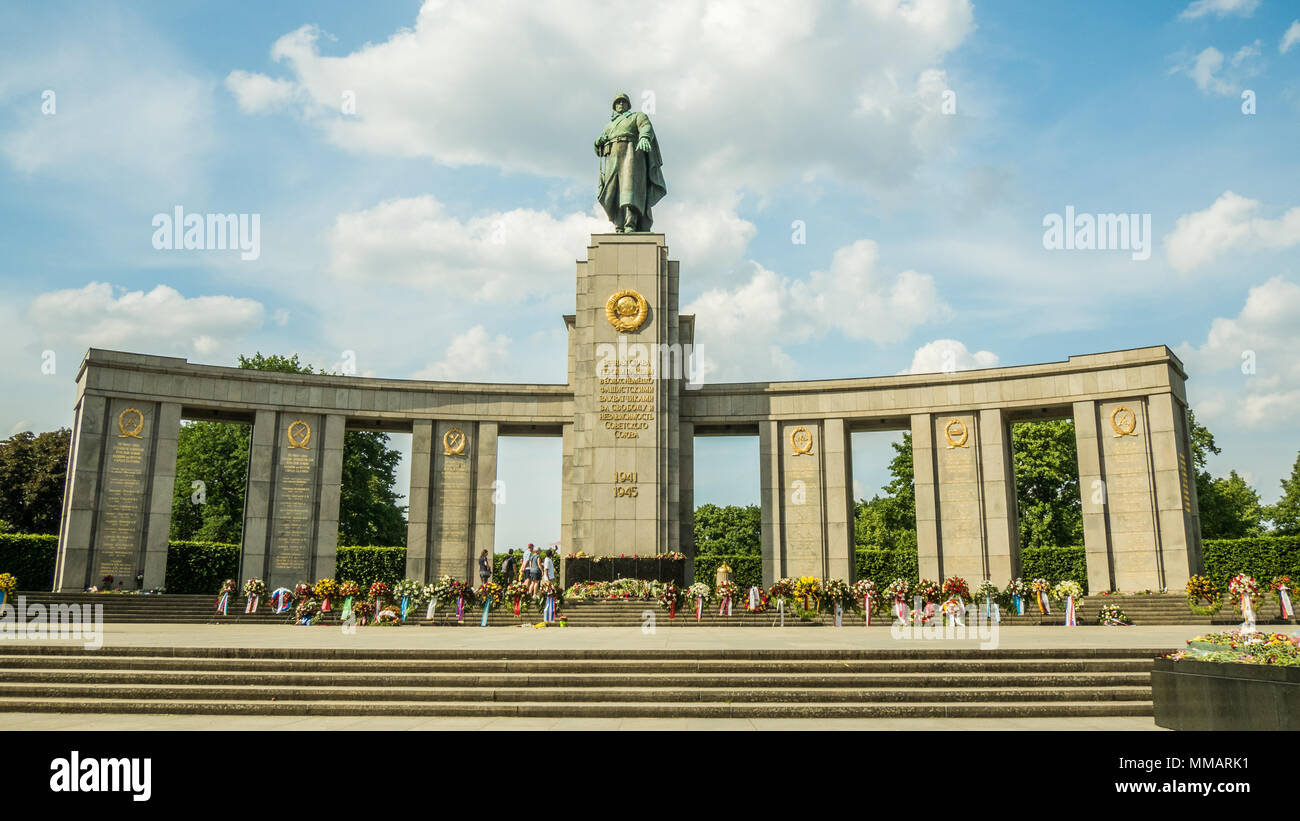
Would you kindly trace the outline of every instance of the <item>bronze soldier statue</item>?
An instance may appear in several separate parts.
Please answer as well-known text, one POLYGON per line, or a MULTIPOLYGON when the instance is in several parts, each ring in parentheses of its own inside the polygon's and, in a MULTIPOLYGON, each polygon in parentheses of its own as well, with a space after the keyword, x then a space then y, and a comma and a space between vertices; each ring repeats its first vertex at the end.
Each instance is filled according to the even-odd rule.
POLYGON ((613 112, 601 135, 595 142, 595 151, 603 160, 597 198, 617 232, 649 232, 653 223, 652 208, 666 193, 666 186, 661 172, 662 160, 658 144, 649 118, 643 113, 632 111, 628 94, 619 94, 613 100, 613 112))

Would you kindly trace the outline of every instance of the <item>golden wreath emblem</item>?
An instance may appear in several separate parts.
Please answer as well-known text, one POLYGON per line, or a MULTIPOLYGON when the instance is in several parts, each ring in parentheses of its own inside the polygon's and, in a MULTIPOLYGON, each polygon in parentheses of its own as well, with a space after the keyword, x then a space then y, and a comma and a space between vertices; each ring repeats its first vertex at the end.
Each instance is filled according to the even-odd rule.
POLYGON ((466 449, 467 439, 465 433, 460 429, 454 427, 446 431, 443 438, 444 454, 449 456, 456 455, 462 455, 466 449))
POLYGON ((623 334, 638 330, 645 322, 648 316, 648 303, 644 296, 632 289, 623 289, 612 294, 608 299, 605 307, 607 319, 613 327, 623 334))
POLYGON ((1119 406, 1113 410, 1110 419, 1110 423, 1114 433, 1114 439, 1127 435, 1136 436, 1136 418, 1134 412, 1126 406, 1119 406))
POLYGON ((952 419, 945 425, 944 432, 948 448, 964 448, 968 447, 968 429, 964 422, 958 419, 952 419))
POLYGON ((287 436, 289 444, 289 449, 308 449, 311 436, 311 430, 310 425, 299 418, 290 424, 287 431, 287 436))
POLYGON ((142 412, 135 408, 127 408, 120 413, 117 422, 119 430, 119 434, 118 438, 142 438, 141 434, 144 428, 144 418, 142 412), (127 418, 129 414, 132 415, 132 424, 128 425, 127 418))
POLYGON ((812 453, 813 437, 810 431, 805 426, 799 426, 792 431, 790 435, 790 443, 794 455, 809 455, 812 453))

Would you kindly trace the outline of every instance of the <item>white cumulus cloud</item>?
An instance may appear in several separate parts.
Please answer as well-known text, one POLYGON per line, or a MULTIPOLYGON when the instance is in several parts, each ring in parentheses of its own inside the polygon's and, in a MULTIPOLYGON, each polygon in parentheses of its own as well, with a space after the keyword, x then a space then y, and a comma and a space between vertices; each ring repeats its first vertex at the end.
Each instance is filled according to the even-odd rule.
POLYGON ((28 319, 40 344, 47 347, 105 348, 182 355, 193 353, 208 356, 263 325, 263 305, 255 300, 225 296, 186 297, 167 285, 158 285, 149 292, 117 290, 107 283, 93 282, 81 288, 58 290, 39 294, 28 308, 28 319))
POLYGON ((704 356, 704 378, 769 378, 790 373, 794 362, 782 345, 804 342, 836 332, 848 339, 884 345, 901 341, 918 326, 947 319, 952 311, 941 299, 932 277, 909 270, 892 274, 881 269, 877 244, 870 240, 860 240, 835 251, 828 269, 814 271, 804 278, 786 278, 752 261, 749 280, 733 288, 716 288, 704 292, 682 311, 697 314, 698 339, 704 356))
POLYGON ((1262 206, 1259 201, 1240 196, 1231 191, 1226 191, 1208 209, 1179 216, 1174 229, 1163 241, 1170 264, 1180 272, 1186 273, 1212 262, 1217 257, 1231 251, 1280 250, 1300 244, 1300 207, 1294 207, 1275 220, 1258 216, 1262 206))
POLYGON ((1279 44, 1279 53, 1285 54, 1295 45, 1300 42, 1300 18, 1292 22, 1284 34, 1279 44))
POLYGON ((1184 20, 1197 19, 1212 14, 1220 18, 1232 15, 1250 17, 1260 4, 1260 0, 1195 0, 1179 14, 1179 18, 1184 20))
POLYGON ((497 380, 509 357, 511 340, 503 335, 490 336, 483 325, 476 325, 453 339, 442 358, 429 364, 413 375, 413 378, 443 381, 465 381, 488 382, 497 380))
POLYGON ((988 350, 970 352, 962 341, 951 339, 937 339, 916 349, 909 367, 900 374, 941 373, 996 367, 1000 361, 998 355, 988 350))
POLYGON ((1197 347, 1186 342, 1175 350, 1193 376, 1206 381, 1201 387, 1191 382, 1201 397, 1197 401, 1198 415, 1251 428, 1272 428, 1293 424, 1300 419, 1300 360, 1294 354, 1300 347, 1300 285, 1278 276, 1250 289, 1243 308, 1234 318, 1214 318, 1204 342, 1197 347))

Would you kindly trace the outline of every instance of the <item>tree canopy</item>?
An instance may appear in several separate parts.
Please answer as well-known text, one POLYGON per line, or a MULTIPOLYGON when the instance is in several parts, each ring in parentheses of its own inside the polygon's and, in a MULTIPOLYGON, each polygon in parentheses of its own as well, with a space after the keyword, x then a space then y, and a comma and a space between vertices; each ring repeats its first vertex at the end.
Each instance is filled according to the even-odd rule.
POLYGON ((0 532, 11 530, 26 533, 55 534, 59 528, 71 433, 67 427, 38 434, 28 431, 18 433, 0 443, 0 532))

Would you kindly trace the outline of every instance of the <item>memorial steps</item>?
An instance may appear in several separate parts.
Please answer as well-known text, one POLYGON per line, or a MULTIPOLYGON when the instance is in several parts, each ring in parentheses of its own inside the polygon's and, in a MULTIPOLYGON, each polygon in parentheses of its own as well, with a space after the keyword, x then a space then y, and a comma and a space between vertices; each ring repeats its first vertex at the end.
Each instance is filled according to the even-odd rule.
MULTIPOLYGON (((226 617, 215 613, 216 596, 192 595, 59 594, 47 592, 24 592, 27 605, 76 604, 104 605, 104 622, 114 624, 140 623, 195 624, 229 623, 250 624, 284 624, 290 620, 289 614, 274 614, 265 601, 256 614, 244 614, 244 598, 232 598, 226 617)), ((750 614, 735 606, 731 617, 719 616, 716 605, 706 605, 702 620, 696 622, 693 605, 680 606, 674 619, 656 602, 618 600, 571 602, 562 609, 572 627, 616 627, 643 626, 652 612, 657 628, 685 626, 746 626, 769 627, 780 621, 777 613, 750 614)), ((1136 625, 1230 625, 1240 623, 1240 615, 1227 604, 1214 617, 1191 614, 1183 596, 1167 594, 1110 597, 1088 596, 1078 606, 1078 624, 1095 625, 1100 607, 1107 602, 1116 602, 1136 625)), ((1046 615, 1037 614, 1035 606, 1028 602, 1026 616, 1016 616, 1003 611, 1003 626, 1062 626, 1064 615, 1058 610, 1046 615)), ((492 610, 488 626, 517 626, 541 622, 542 616, 535 610, 515 616, 509 606, 492 610)), ((441 602, 432 622, 424 618, 426 607, 419 607, 411 620, 417 624, 444 626, 457 624, 453 606, 441 602)), ((1256 609, 1260 624, 1287 624, 1280 619, 1276 605, 1268 602, 1256 609)), ((787 611, 784 623, 787 627, 829 625, 833 619, 827 612, 810 622, 803 622, 787 611)), ((478 626, 482 609, 470 608, 465 611, 465 625, 478 626)), ((861 615, 848 610, 843 617, 846 626, 861 624, 861 615)), ((872 627, 888 627, 892 616, 876 613, 872 627)), ((339 602, 335 601, 335 610, 327 616, 327 621, 337 620, 339 602)))
POLYGON ((106 652, 59 646, 35 647, 0 645, 0 712, 398 716, 683 717, 975 717, 1152 716, 1150 669, 1159 649, 1132 649, 799 651, 431 650, 382 650, 123 647, 106 652))

